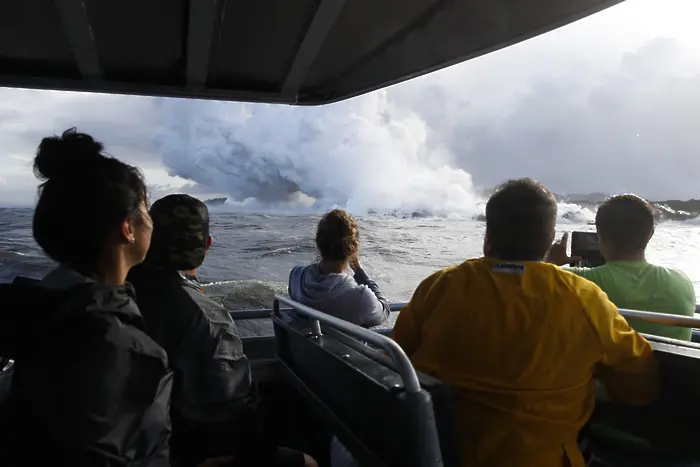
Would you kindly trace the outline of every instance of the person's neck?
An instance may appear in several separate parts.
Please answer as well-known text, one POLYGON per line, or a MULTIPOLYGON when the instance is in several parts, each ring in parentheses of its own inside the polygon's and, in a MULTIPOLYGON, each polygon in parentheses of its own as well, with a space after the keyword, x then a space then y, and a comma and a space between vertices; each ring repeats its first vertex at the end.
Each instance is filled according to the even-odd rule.
POLYGON ((194 276, 196 277, 198 273, 198 268, 193 268, 195 269, 179 271, 183 274, 189 276, 194 276))
POLYGON ((77 271, 90 279, 91 279, 101 284, 115 286, 119 286, 124 285, 130 268, 130 266, 122 262, 118 262, 110 265, 104 265, 97 268, 97 271, 89 272, 77 271))
POLYGON ((347 268, 347 261, 321 261, 319 264, 319 268, 321 272, 326 274, 335 273, 339 274, 345 272, 347 268))
POLYGON ((605 257, 606 262, 636 261, 646 261, 645 255, 645 251, 640 252, 630 253, 619 253, 608 255, 605 257))
POLYGON ((545 258, 529 258, 525 259, 523 258, 519 259, 511 258, 506 255, 502 256, 496 255, 489 253, 485 253, 483 257, 493 260, 500 260, 500 261, 517 263, 526 262, 543 262, 545 258))

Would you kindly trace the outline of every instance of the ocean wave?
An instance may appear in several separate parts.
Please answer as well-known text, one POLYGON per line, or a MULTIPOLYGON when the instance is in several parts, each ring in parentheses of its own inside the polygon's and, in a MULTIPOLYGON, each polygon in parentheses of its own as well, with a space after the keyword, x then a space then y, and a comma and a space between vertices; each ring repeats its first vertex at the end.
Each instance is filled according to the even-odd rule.
POLYGON ((689 227, 700 226, 700 217, 694 217, 682 220, 670 219, 664 222, 666 224, 672 225, 680 227, 689 227))
POLYGON ((208 283, 203 285, 206 294, 229 310, 257 309, 262 308, 271 308, 276 294, 287 294, 287 284, 282 282, 258 280, 236 280, 234 281, 225 281, 208 283))
MULTIPOLYGON (((250 309, 271 309, 276 295, 287 295, 287 284, 273 281, 253 280, 239 280, 237 281, 223 281, 204 284, 202 288, 207 295, 230 311, 250 309)), ((235 321, 240 337, 257 337, 274 335, 273 325, 270 319, 249 319, 235 321)))
POLYGON ((700 213, 674 209, 664 204, 657 204, 654 206, 656 211, 655 214, 658 221, 680 221, 682 222, 689 221, 696 224, 699 219, 700 213))
POLYGON ((572 203, 558 203, 558 222, 561 223, 580 224, 584 224, 595 220, 595 211, 587 207, 572 203))
MULTIPOLYGON (((655 218, 657 222, 680 221, 680 222, 697 220, 700 215, 700 200, 690 199, 692 200, 681 200, 649 201, 653 208, 655 218)), ((605 199, 605 195, 601 194, 597 194, 594 199, 585 199, 581 200, 575 199, 562 199, 561 205, 574 206, 589 211, 593 216, 601 202, 605 199)))
POLYGON ((401 247, 397 247, 385 245, 375 245, 372 249, 372 254, 388 259, 401 260, 405 260, 411 257, 411 252, 401 247))
MULTIPOLYGON (((418 219, 428 222, 424 224, 413 225, 410 227, 424 227, 447 228, 443 224, 430 223, 431 220, 442 222, 452 220, 456 221, 471 220, 485 222, 486 220, 484 204, 482 213, 476 214, 464 215, 460 213, 433 212, 427 210, 413 211, 409 212, 395 211, 381 213, 376 211, 371 211, 365 220, 374 219, 380 220, 384 218, 409 219, 418 219)), ((558 223, 584 224, 595 220, 595 210, 588 207, 570 203, 558 203, 558 223)))
MULTIPOLYGON (((569 224, 583 224, 595 222, 595 215, 599 203, 583 202, 558 202, 558 223, 569 224)), ((403 219, 422 219, 428 221, 432 219, 441 221, 448 220, 472 220, 486 222, 485 212, 476 215, 464 216, 459 213, 432 212, 425 210, 406 212, 395 211, 386 213, 370 212, 370 218, 375 217, 379 219, 389 217, 403 219)), ((694 210, 674 209, 673 202, 651 202, 657 222, 666 222, 670 221, 681 222, 689 221, 693 224, 700 224, 700 201, 698 206, 693 206, 694 210)), ((686 204, 689 202, 683 201, 677 203, 686 204)))
POLYGON ((308 239, 304 239, 305 243, 297 243, 301 240, 297 237, 286 240, 290 243, 286 243, 282 241, 273 242, 276 244, 269 244, 245 247, 240 250, 247 253, 261 253, 266 254, 285 251, 291 253, 313 251, 315 251, 315 247, 308 239))
MULTIPOLYGON (((360 213, 352 212, 371 225, 381 223, 382 219, 402 219, 407 220, 424 219, 428 221, 432 219, 441 221, 448 220, 460 221, 465 220, 485 221, 485 199, 475 196, 470 205, 454 207, 454 203, 450 206, 438 206, 430 208, 405 209, 407 208, 383 209, 370 208, 360 213)), ((558 221, 562 223, 581 224, 593 222, 597 208, 607 195, 601 194, 596 194, 586 198, 582 198, 555 195, 558 200, 558 221)), ((657 222, 676 221, 686 221, 700 218, 700 200, 668 200, 650 202, 654 208, 657 222)), ((296 214, 302 216, 306 222, 308 215, 323 215, 324 210, 306 208, 302 211, 296 211, 276 214, 292 217, 296 214)), ((248 213, 235 217, 258 216, 263 219, 271 219, 275 215, 264 213, 248 213)), ((265 230, 259 225, 253 224, 231 226, 237 228, 257 230, 265 230)), ((264 210, 264 204, 259 207, 264 210)))
POLYGON ((13 259, 17 257, 24 257, 29 256, 29 254, 15 251, 0 251, 0 261, 8 259, 13 259))

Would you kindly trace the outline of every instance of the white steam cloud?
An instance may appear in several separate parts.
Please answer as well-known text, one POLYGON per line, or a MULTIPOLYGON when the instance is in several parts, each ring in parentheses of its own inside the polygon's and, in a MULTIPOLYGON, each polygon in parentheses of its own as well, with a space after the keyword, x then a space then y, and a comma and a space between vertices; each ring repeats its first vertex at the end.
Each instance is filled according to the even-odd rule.
MULTIPOLYGON (((295 107, 275 105, 237 104, 209 101, 162 100, 158 104, 165 117, 165 129, 156 135, 155 142, 171 175, 191 180, 213 192, 229 194, 228 206, 236 210, 298 212, 321 211, 340 206, 360 215, 368 213, 462 217, 477 217, 484 214, 485 200, 475 191, 470 173, 450 166, 453 156, 421 116, 387 97, 387 91, 381 91, 338 104, 321 107, 295 107)), ((567 203, 559 203, 559 220, 565 223, 584 223, 592 221, 595 215, 590 209, 567 203)))
POLYGON ((415 112, 387 98, 387 91, 380 91, 345 102, 323 107, 303 108, 275 105, 232 104, 204 101, 163 100, 159 102, 166 119, 165 129, 156 136, 155 142, 171 175, 192 180, 217 192, 226 193, 241 205, 258 206, 293 206, 301 210, 304 205, 314 210, 343 207, 357 214, 398 212, 403 213, 421 212, 426 214, 471 216, 484 213, 468 172, 450 167, 454 156, 435 138, 431 138, 430 127, 415 112))

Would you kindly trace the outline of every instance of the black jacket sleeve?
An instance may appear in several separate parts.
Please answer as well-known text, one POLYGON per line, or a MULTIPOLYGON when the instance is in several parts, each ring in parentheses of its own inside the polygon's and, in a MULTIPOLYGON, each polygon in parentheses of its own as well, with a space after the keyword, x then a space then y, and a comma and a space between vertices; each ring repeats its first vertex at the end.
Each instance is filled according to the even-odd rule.
POLYGON ((251 378, 249 362, 243 351, 242 344, 235 325, 227 310, 197 289, 185 285, 179 300, 182 307, 188 307, 190 312, 184 313, 192 317, 188 329, 183 335, 182 341, 178 343, 176 351, 171 353, 171 364, 180 375, 182 394, 174 403, 183 417, 193 422, 208 423, 223 421, 236 416, 245 405, 251 392, 251 378))
POLYGON ((139 330, 120 322, 113 316, 104 315, 65 323, 62 334, 52 339, 60 338, 60 345, 55 346, 52 354, 42 362, 41 357, 17 364, 15 376, 21 378, 22 386, 28 391, 22 397, 34 421, 42 421, 54 448, 52 455, 55 464, 89 466, 127 466, 135 462, 152 467, 169 465, 168 441, 170 436, 169 405, 172 381, 164 351, 139 330))

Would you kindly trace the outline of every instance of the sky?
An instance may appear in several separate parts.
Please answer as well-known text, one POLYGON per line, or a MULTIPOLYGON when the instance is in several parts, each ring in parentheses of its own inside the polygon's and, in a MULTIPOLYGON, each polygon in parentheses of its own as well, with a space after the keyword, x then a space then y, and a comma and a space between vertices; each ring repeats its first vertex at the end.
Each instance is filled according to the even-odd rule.
POLYGON ((479 201, 478 193, 510 178, 529 176, 538 179, 558 193, 633 192, 653 200, 699 198, 700 158, 700 90, 700 0, 630 0, 560 29, 494 53, 392 87, 337 104, 314 108, 44 91, 0 89, 0 206, 30 206, 35 202, 37 181, 31 171, 32 156, 41 138, 74 126, 103 141, 109 153, 144 170, 154 199, 170 192, 187 192, 201 197, 228 196, 233 209, 317 209, 340 205, 358 213, 373 210, 429 210, 435 212, 471 211, 479 201))

